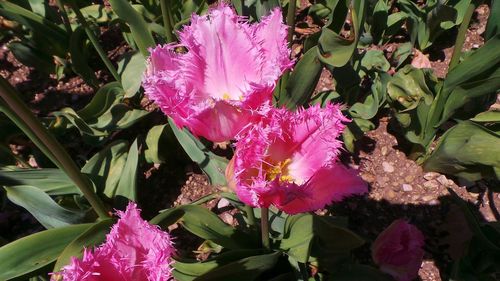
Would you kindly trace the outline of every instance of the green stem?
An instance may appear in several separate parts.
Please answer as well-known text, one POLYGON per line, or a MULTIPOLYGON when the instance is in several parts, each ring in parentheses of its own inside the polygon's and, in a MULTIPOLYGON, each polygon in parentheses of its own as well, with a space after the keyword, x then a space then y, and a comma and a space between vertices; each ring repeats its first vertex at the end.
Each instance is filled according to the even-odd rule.
POLYGON ((107 68, 116 81, 122 82, 121 81, 120 77, 116 69, 110 59, 108 58, 106 53, 100 44, 96 36, 89 26, 85 18, 76 4, 75 4, 70 0, 71 5, 77 17, 78 22, 82 25, 89 39, 107 68))
POLYGON ((64 171, 80 190, 100 218, 104 219, 110 217, 102 202, 93 191, 92 183, 85 177, 72 159, 59 143, 37 119, 19 97, 16 91, 4 78, 0 77, 0 106, 0 110, 4 112, 40 149, 58 168, 64 171))
POLYGON ((172 29, 172 18, 168 3, 170 1, 168 0, 160 0, 161 9, 162 13, 163 21, 165 29, 165 35, 167 39, 168 44, 169 43, 174 41, 172 29))
POLYGON ((269 229, 269 212, 268 208, 261 208, 261 232, 262 244, 265 249, 270 249, 269 229))
POLYGON ((67 32, 70 34, 72 33, 72 29, 70 23, 70 21, 67 15, 67 11, 64 5, 61 1, 62 0, 56 0, 56 3, 60 11, 60 13, 63 19, 63 23, 67 32))
POLYGON ((287 39, 289 44, 290 49, 291 47, 292 42, 293 38, 293 35, 295 27, 295 18, 296 4, 296 0, 290 0, 287 12, 287 17, 286 21, 288 26, 289 26, 287 39))
POLYGON ((465 39, 467 31, 471 18, 476 7, 476 6, 473 0, 469 5, 462 22, 459 28, 458 34, 456 39, 453 51, 453 53, 449 66, 448 74, 458 63, 462 52, 462 49, 465 39))
POLYGON ((244 207, 246 213, 248 225, 250 226, 254 226, 255 224, 255 218, 252 206, 246 205, 244 207))

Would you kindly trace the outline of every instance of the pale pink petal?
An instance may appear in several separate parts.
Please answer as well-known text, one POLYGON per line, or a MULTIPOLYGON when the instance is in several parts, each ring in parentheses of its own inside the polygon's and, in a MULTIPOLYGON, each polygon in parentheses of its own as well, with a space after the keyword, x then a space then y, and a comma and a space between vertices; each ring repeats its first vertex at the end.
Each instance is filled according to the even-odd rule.
POLYGON ((186 127, 196 134, 217 142, 230 140, 252 121, 248 116, 254 116, 259 113, 263 106, 270 103, 276 83, 283 71, 291 67, 292 62, 288 59, 290 51, 286 45, 286 26, 279 17, 281 11, 275 10, 261 23, 250 25, 231 8, 223 3, 210 9, 207 15, 191 17, 191 24, 183 28, 179 33, 180 42, 176 45, 167 45, 153 49, 148 62, 148 67, 143 78, 143 84, 146 95, 158 105, 166 115, 170 116, 178 127, 186 127), (213 117, 221 112, 228 115, 227 104, 236 108, 227 116, 213 117), (230 124, 231 128, 215 128, 221 125, 230 124), (223 102, 224 110, 220 110, 219 102, 223 102), (272 32, 272 28, 276 28, 274 36, 272 32), (209 120, 219 121, 214 123, 209 120))
POLYGON ((425 244, 423 234, 414 226, 400 219, 395 221, 377 237, 372 246, 372 257, 375 263, 380 266, 381 270, 391 275, 398 281, 410 281, 416 279, 420 267, 423 259, 424 251, 423 247, 425 244))

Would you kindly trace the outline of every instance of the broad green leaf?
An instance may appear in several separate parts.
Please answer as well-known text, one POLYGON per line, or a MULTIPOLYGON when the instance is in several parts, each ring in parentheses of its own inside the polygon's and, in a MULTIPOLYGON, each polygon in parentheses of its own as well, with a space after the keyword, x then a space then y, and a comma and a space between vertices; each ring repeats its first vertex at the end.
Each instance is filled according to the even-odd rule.
POLYGON ((173 134, 170 129, 169 125, 158 125, 151 128, 148 133, 146 137, 146 141, 145 158, 148 163, 163 163, 167 161, 169 155, 169 150, 171 149, 170 142, 170 138, 173 134))
POLYGON ((212 185, 226 185, 225 172, 228 160, 222 157, 218 156, 211 152, 197 139, 186 129, 179 130, 170 117, 169 119, 169 123, 172 130, 180 144, 191 159, 193 161, 198 164, 208 177, 212 185))
POLYGON ((206 240, 209 240, 226 248, 232 249, 249 248, 253 248, 256 243, 252 237, 224 223, 219 217, 202 206, 194 205, 185 205, 169 209, 161 213, 151 220, 150 223, 159 225, 165 227, 174 223, 179 222, 190 232, 206 240))
POLYGON ((385 57, 384 53, 380 50, 368 50, 362 55, 360 60, 355 66, 360 77, 367 75, 372 72, 375 71, 387 72, 390 68, 390 64, 385 57))
POLYGON ((173 265, 174 269, 174 275, 176 280, 183 281, 193 280, 198 277, 206 273, 221 267, 228 264, 231 264, 245 258, 260 255, 264 253, 262 249, 238 249, 224 252, 221 254, 202 262, 195 260, 181 259, 177 259, 173 265))
POLYGON ((99 116, 96 122, 91 126, 100 130, 111 131, 121 129, 125 129, 130 127, 145 117, 150 113, 145 110, 132 108, 124 103, 118 103, 111 106, 103 115, 99 116))
POLYGON ((235 280, 247 281, 257 280, 260 275, 266 271, 274 268, 281 254, 280 252, 273 252, 273 253, 247 257, 237 261, 218 267, 195 279, 196 281, 201 281, 235 280))
MULTIPOLYGON (((80 10, 86 19, 91 19, 97 23, 105 23, 111 20, 114 15, 106 9, 105 5, 101 4, 93 4, 95 5, 91 5, 81 8, 80 10)), ((77 17, 74 14, 73 17, 77 17)))
POLYGON ((135 53, 131 53, 125 56, 118 63, 118 71, 121 76, 121 83, 122 83, 126 98, 130 98, 134 96, 139 90, 141 86, 142 78, 144 72, 146 68, 146 62, 144 57, 141 53, 137 52, 135 53))
POLYGON ((128 201, 137 201, 137 172, 139 160, 139 150, 137 142, 137 138, 132 144, 131 144, 123 170, 122 174, 115 193, 114 196, 115 201, 117 200, 126 207, 128 201))
POLYGON ((28 211, 46 228, 57 228, 81 222, 84 219, 85 213, 84 211, 71 210, 64 208, 59 205, 47 194, 37 187, 24 185, 19 185, 14 187, 8 187, 4 186, 4 188, 10 201, 24 208, 28 211))
POLYGON ((75 127, 76 127, 82 136, 99 137, 103 137, 108 135, 107 133, 101 130, 95 128, 91 126, 84 120, 71 108, 67 107, 60 110, 61 111, 53 112, 54 116, 59 117, 59 118, 63 117, 71 123, 75 127))
POLYGON ((490 13, 488 17, 487 25, 486 26, 486 30, 484 34, 485 41, 489 40, 499 34, 500 34, 500 0, 491 0, 490 13))
MULTIPOLYGON (((431 124, 437 127, 445 122, 457 113, 461 115, 461 119, 465 118, 469 118, 485 110, 479 101, 479 105, 480 106, 472 106, 473 110, 469 110, 468 115, 461 112, 467 109, 466 105, 473 99, 478 100, 478 98, 495 94, 500 88, 500 33, 492 38, 483 46, 465 59, 448 73, 439 96, 439 102, 444 103, 443 112, 439 120, 435 120, 437 124, 431 124)), ((434 116, 433 121, 438 116, 434 116)))
POLYGON ((487 112, 483 112, 475 116, 474 118, 470 119, 471 121, 483 123, 481 122, 496 122, 500 123, 500 111, 485 111, 487 112))
POLYGON ((38 70, 42 72, 47 74, 54 73, 55 67, 52 55, 46 53, 39 49, 32 47, 29 42, 14 41, 8 44, 8 47, 19 61, 25 65, 34 67, 38 70))
POLYGON ((364 20, 365 0, 352 0, 350 10, 351 10, 352 28, 349 38, 345 38, 330 28, 330 26, 326 25, 322 29, 317 50, 319 60, 324 63, 336 67, 344 66, 351 58, 357 46, 364 20))
POLYGON ((134 39, 139 49, 144 57, 148 57, 149 53, 148 48, 156 46, 153 36, 149 30, 146 22, 140 13, 136 11, 128 1, 124 0, 110 0, 109 2, 113 10, 118 16, 118 17, 126 22, 129 26, 134 39))
POLYGON ((68 35, 65 30, 61 27, 39 15, 28 10, 9 1, 0 1, 0 15, 20 23, 29 28, 32 32, 31 41, 37 43, 34 47, 44 51, 44 53, 53 54, 64 58, 67 52, 69 40, 68 35))
POLYGON ((409 42, 399 45, 398 47, 392 56, 397 62, 396 68, 398 68, 403 65, 403 64, 408 58, 412 53, 413 45, 409 42))
POLYGON ((379 42, 383 34, 386 27, 387 27, 388 13, 390 7, 387 4, 386 0, 378 0, 375 5, 373 12, 371 26, 371 33, 374 38, 375 43, 379 42))
POLYGON ((319 243, 318 245, 331 255, 348 253, 353 249, 361 246, 364 242, 361 238, 346 228, 339 225, 339 220, 333 217, 325 217, 308 214, 301 214, 288 217, 285 226, 284 236, 279 247, 296 260, 303 263, 308 262, 311 248, 314 242, 319 243))
POLYGON ((453 175, 472 181, 478 180, 482 178, 500 180, 500 135, 489 130, 485 127, 470 121, 463 121, 447 131, 440 139, 435 149, 429 157, 424 161, 424 169, 430 171, 435 171, 446 174, 453 175))
POLYGON ((24 237, 4 246, 0 248, 0 280, 7 280, 21 276, 41 268, 55 261, 66 246, 83 232, 94 224, 80 224, 70 226, 47 230, 24 237))
POLYGON ((87 42, 88 38, 83 27, 84 26, 78 26, 71 35, 69 46, 69 51, 71 55, 72 68, 74 72, 81 76, 85 82, 94 88, 98 86, 99 82, 95 74, 94 70, 90 67, 88 63, 89 59, 89 55, 84 51, 89 49, 87 47, 87 42))
POLYGON ((118 185, 120 181, 127 160, 128 152, 128 142, 124 140, 119 140, 109 144, 91 158, 88 161, 81 170, 84 173, 88 174, 96 186, 98 192, 102 192, 109 198, 113 198, 116 194, 118 185))
POLYGON ((15 168, 9 169, 5 168, 0 170, 0 185, 13 187, 21 185, 25 185, 34 186, 38 188, 49 195, 81 194, 81 192, 73 183, 62 170, 53 168, 35 169, 23 169, 15 168))
POLYGON ((106 235, 108 234, 111 227, 115 220, 110 219, 106 219, 97 223, 93 225, 75 239, 68 244, 61 253, 58 257, 55 265, 53 270, 56 272, 60 270, 64 266, 70 263, 72 257, 76 257, 81 258, 84 248, 91 248, 105 241, 106 235))
POLYGON ((295 108, 304 104, 309 100, 319 80, 323 66, 317 57, 317 47, 313 47, 307 51, 297 64, 291 74, 286 87, 286 94, 280 96, 280 100, 279 103, 286 106, 291 109, 295 108))
POLYGON ((366 97, 363 102, 358 102, 354 104, 349 108, 349 112, 352 117, 356 117, 368 120, 374 117, 377 113, 379 108, 385 101, 386 92, 387 84, 391 77, 386 73, 382 72, 376 75, 371 88, 371 92, 366 97))
POLYGON ((96 93, 90 102, 82 109, 78 111, 78 115, 83 119, 92 124, 97 122, 98 117, 102 115, 114 104, 118 103, 122 99, 124 95, 124 91, 119 82, 115 81, 107 84, 101 87, 96 93))

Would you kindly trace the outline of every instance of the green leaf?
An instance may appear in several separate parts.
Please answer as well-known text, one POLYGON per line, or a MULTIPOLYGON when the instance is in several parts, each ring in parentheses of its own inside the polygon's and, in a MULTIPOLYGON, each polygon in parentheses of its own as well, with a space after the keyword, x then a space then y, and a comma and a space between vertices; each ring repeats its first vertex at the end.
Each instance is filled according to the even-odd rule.
MULTIPOLYGON (((351 13, 352 25, 351 33, 347 39, 342 36, 328 25, 322 28, 321 34, 318 43, 318 57, 321 62, 336 67, 340 67, 345 65, 350 59, 356 49, 364 20, 365 0, 351 0, 351 13)), ((334 14, 335 10, 331 13, 334 14)))
POLYGON ((194 205, 185 205, 169 209, 161 213, 151 220, 150 223, 159 225, 165 227, 179 221, 182 225, 185 228, 192 233, 206 240, 209 240, 226 248, 232 249, 247 248, 253 248, 256 244, 253 238, 238 230, 224 223, 219 217, 202 206, 194 205))
POLYGON ((395 61, 396 59, 397 63, 396 68, 398 68, 403 65, 403 64, 408 58, 412 53, 413 45, 409 42, 399 45, 398 47, 392 56, 395 61))
POLYGON ((307 51, 297 64, 291 74, 286 87, 286 94, 280 96, 279 104, 286 105, 290 110, 304 104, 309 100, 319 80, 323 66, 317 57, 317 47, 313 47, 307 51))
POLYGON ((149 112, 145 110, 132 108, 124 103, 117 103, 112 106, 102 115, 98 117, 96 123, 91 126, 100 130, 108 131, 112 131, 120 129, 125 129, 130 127, 135 124, 143 118, 147 116, 149 112))
POLYGON ((318 243, 318 245, 331 255, 348 253, 353 249, 361 246, 364 242, 361 238, 344 227, 339 225, 339 219, 332 217, 324 217, 308 214, 301 214, 288 217, 285 226, 284 235, 279 248, 283 250, 289 255, 299 262, 306 263, 309 259, 312 243, 318 243))
POLYGON ((487 41, 496 36, 500 33, 500 1, 498 0, 491 0, 490 12, 487 23, 486 28, 484 35, 485 40, 487 41))
POLYGON ((114 193, 115 200, 120 200, 125 207, 128 201, 137 201, 137 173, 139 158, 139 150, 137 142, 136 138, 130 147, 120 180, 117 187, 115 194, 114 193))
POLYGON ((276 264, 281 254, 280 252, 273 252, 273 253, 254 256, 247 257, 237 261, 218 267, 195 279, 196 281, 236 280, 246 281, 257 280, 262 273, 273 268, 276 264))
POLYGON ((378 0, 373 10, 371 29, 372 36, 374 37, 374 42, 379 42, 383 34, 385 29, 387 26, 388 15, 389 9, 390 8, 387 4, 385 0, 378 0))
POLYGON ((174 123, 170 117, 169 120, 169 124, 174 134, 186 153, 187 153, 191 160, 198 164, 208 177, 212 185, 226 185, 226 180, 224 175, 228 160, 222 157, 216 155, 211 152, 196 138, 186 129, 180 130, 174 123))
POLYGON ((182 281, 193 280, 197 277, 199 277, 213 270, 216 270, 226 265, 235 263, 242 259, 250 257, 257 256, 264 254, 263 249, 238 249, 224 252, 203 262, 200 262, 196 260, 181 259, 177 259, 173 265, 174 269, 174 276, 177 280, 182 281))
POLYGON ((80 224, 43 231, 17 240, 0 248, 0 276, 0 280, 8 280, 13 278, 20 277, 35 270, 39 269, 55 261, 59 255, 67 245, 83 232, 94 224, 80 224))
POLYGON ((119 140, 109 144, 96 154, 86 163, 82 169, 82 172, 88 174, 96 186, 98 192, 102 192, 109 198, 113 198, 116 194, 118 185, 120 181, 127 160, 128 152, 128 142, 124 140, 119 140))
POLYGON ((134 96, 139 90, 141 86, 143 74, 146 68, 146 62, 144 56, 138 52, 126 54, 118 63, 118 71, 121 77, 121 82, 125 91, 125 97, 130 98, 134 96))
MULTIPOLYGON (((81 8, 80 10, 86 19, 90 19, 97 23, 105 23, 111 20, 114 15, 106 9, 105 5, 101 4, 93 4, 95 5, 91 5, 81 8)), ((72 12, 67 16, 76 17, 72 12)))
POLYGON ((91 248, 104 242, 107 234, 108 234, 110 229, 114 222, 115 221, 111 219, 107 219, 97 223, 93 225, 75 239, 68 244, 61 253, 58 257, 53 270, 56 272, 62 269, 62 267, 69 264, 72 257, 76 257, 81 258, 84 248, 91 248))
POLYGON ((99 137, 103 137, 108 135, 107 133, 101 130, 95 128, 91 126, 84 120, 71 108, 67 107, 62 109, 59 111, 53 113, 53 115, 60 118, 63 117, 71 123, 75 127, 76 127, 82 136, 99 137))
POLYGON ((50 168, 38 169, 2 168, 4 169, 0 169, 0 186, 8 186, 13 187, 23 185, 35 186, 49 195, 57 195, 80 194, 82 193, 67 176, 64 172, 59 169, 50 168))
POLYGON ((60 206, 48 195, 39 188, 32 186, 27 186, 19 185, 14 187, 8 187, 4 186, 4 188, 10 201, 24 208, 28 211, 46 228, 57 228, 81 222, 82 222, 86 212, 73 210, 69 210, 60 206))
POLYGON ((168 125, 158 125, 151 128, 148 133, 146 137, 146 144, 147 148, 145 151, 145 158, 148 163, 163 163, 167 161, 168 150, 169 146, 167 145, 169 140, 168 133, 172 134, 168 125))
POLYGON ((485 110, 484 103, 479 102, 481 97, 487 97, 495 94, 500 87, 500 34, 488 40, 487 43, 470 55, 448 73, 441 92, 439 96, 439 102, 445 103, 440 119, 435 126, 439 126, 451 118, 457 113, 461 114, 460 119, 467 119, 485 110), (471 108, 467 108, 466 105, 470 104, 474 98, 477 105, 471 108), (467 114, 464 113, 465 109, 467 114))
POLYGON ((32 12, 22 7, 8 1, 0 1, 0 15, 20 23, 24 25, 32 31, 31 42, 36 42, 35 48, 42 49, 44 53, 56 55, 60 57, 65 57, 66 53, 67 53, 69 40, 68 35, 65 30, 61 27, 39 15, 32 12))
POLYGON ((78 111, 78 115, 83 119, 92 124, 97 122, 97 119, 107 111, 114 104, 120 102, 124 95, 124 91, 120 83, 115 81, 107 84, 101 87, 96 93, 90 102, 82 109, 78 111))
POLYGON ((44 53, 42 50, 32 47, 29 42, 23 42, 16 41, 8 43, 8 47, 19 61, 25 65, 34 67, 38 70, 46 74, 54 73, 55 69, 53 58, 51 54, 44 53))
POLYGON ((129 2, 125 0, 110 0, 109 2, 113 10, 118 16, 118 17, 126 22, 129 26, 135 42, 137 45, 140 51, 145 58, 148 57, 149 53, 147 49, 156 45, 153 37, 148 27, 146 22, 142 16, 139 12, 135 10, 129 2))
POLYGON ((475 116, 474 118, 470 119, 471 121, 483 123, 481 122, 496 122, 500 123, 500 111, 485 111, 487 112, 483 112, 475 116))
POLYGON ((470 121, 464 121, 449 129, 440 139, 435 149, 424 163, 424 169, 430 171, 435 171, 464 178, 470 181, 478 180, 482 178, 500 180, 500 135, 489 130, 485 127, 470 121))
POLYGON ((89 55, 84 50, 88 50, 87 45, 88 39, 83 26, 78 26, 73 32, 70 37, 69 50, 71 57, 72 67, 73 71, 82 77, 86 83, 95 88, 98 86, 99 82, 95 74, 94 70, 90 67, 88 63, 89 59, 89 55))

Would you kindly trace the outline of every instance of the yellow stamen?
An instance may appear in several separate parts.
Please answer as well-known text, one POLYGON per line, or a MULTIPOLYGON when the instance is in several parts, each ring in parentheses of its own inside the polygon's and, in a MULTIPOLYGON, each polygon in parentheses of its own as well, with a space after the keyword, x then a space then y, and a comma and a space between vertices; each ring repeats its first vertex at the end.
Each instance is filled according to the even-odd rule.
POLYGON ((230 100, 231 97, 230 96, 228 93, 224 93, 223 95, 223 99, 226 100, 230 100))
POLYGON ((288 167, 291 162, 291 158, 290 160, 289 158, 285 160, 269 167, 266 171, 266 179, 270 181, 275 179, 278 175, 279 176, 279 180, 283 182, 293 182, 293 177, 289 174, 288 167))

